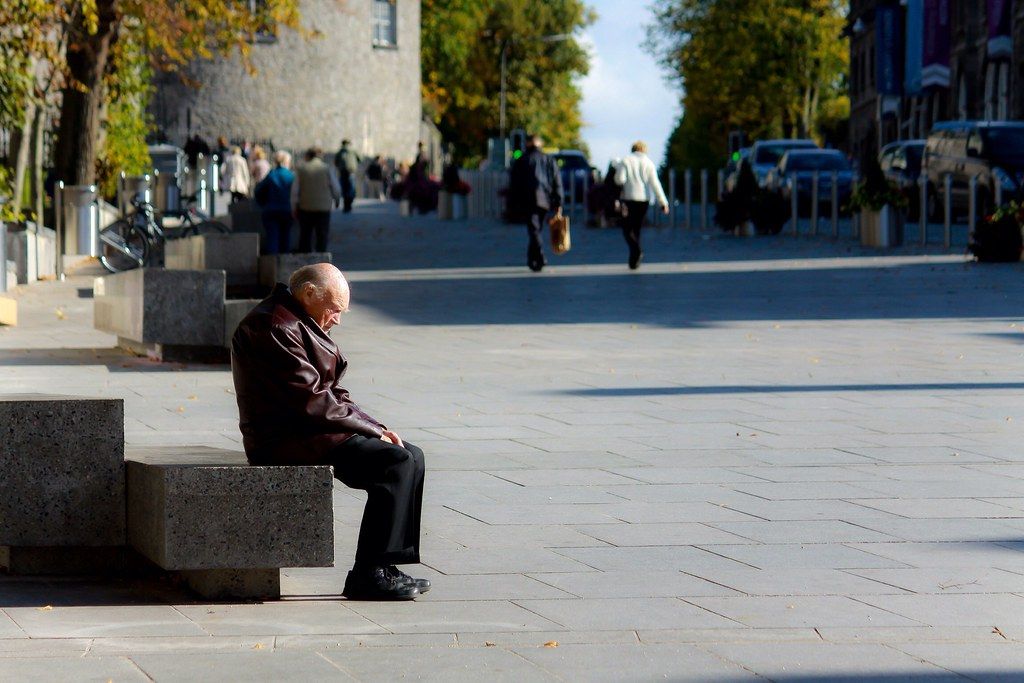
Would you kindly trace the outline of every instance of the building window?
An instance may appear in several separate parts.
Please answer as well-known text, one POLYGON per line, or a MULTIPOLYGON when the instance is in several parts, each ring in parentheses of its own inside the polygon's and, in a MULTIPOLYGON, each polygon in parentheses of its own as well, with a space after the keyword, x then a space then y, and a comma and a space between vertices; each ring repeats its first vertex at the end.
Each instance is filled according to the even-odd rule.
POLYGON ((392 48, 397 47, 397 0, 372 0, 372 15, 373 47, 379 47, 392 48))

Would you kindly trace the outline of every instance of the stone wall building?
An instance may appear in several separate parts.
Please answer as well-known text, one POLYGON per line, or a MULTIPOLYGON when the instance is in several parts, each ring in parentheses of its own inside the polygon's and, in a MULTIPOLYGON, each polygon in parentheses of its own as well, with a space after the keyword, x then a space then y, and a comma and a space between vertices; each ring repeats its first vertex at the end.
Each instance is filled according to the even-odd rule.
POLYGON ((1024 119, 1024 3, 1007 0, 852 0, 847 29, 851 44, 849 90, 851 101, 850 152, 858 157, 895 140, 925 137, 935 121, 954 119, 1024 119))
POLYGON ((246 139, 297 152, 315 143, 330 151, 337 148, 342 138, 349 138, 361 153, 379 153, 397 159, 413 158, 421 131, 420 58, 420 0, 301 0, 302 25, 320 31, 321 37, 306 38, 284 29, 278 37, 255 36, 250 57, 257 74, 249 75, 238 56, 195 62, 186 69, 187 77, 200 85, 197 89, 184 84, 175 73, 158 76, 152 109, 158 132, 173 144, 182 145, 190 135, 198 133, 211 144, 222 134, 234 142, 246 139))

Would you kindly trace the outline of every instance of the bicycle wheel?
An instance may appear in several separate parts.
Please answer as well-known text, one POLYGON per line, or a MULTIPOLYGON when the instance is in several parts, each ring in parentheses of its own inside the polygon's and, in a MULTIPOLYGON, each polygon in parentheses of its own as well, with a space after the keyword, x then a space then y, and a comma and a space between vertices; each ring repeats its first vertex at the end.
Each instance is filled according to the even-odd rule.
POLYGON ((99 232, 101 247, 100 261, 104 268, 110 272, 115 273, 140 267, 144 265, 149 251, 149 241, 144 231, 126 220, 120 219, 105 227, 99 232))
POLYGON ((194 234, 227 234, 231 232, 230 228, 222 222, 214 220, 203 220, 194 226, 194 234))

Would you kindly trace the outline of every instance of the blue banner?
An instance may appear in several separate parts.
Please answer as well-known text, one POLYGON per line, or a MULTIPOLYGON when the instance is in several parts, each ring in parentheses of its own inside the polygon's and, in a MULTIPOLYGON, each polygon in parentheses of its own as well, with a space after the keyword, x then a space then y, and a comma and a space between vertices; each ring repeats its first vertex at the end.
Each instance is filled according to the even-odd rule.
POLYGON ((876 89, 880 95, 900 95, 902 91, 902 72, 903 56, 901 10, 897 5, 879 5, 875 11, 876 51, 876 89))
POLYGON ((905 94, 911 96, 920 94, 922 90, 923 44, 924 39, 923 6, 923 0, 906 0, 906 17, 904 79, 905 94))

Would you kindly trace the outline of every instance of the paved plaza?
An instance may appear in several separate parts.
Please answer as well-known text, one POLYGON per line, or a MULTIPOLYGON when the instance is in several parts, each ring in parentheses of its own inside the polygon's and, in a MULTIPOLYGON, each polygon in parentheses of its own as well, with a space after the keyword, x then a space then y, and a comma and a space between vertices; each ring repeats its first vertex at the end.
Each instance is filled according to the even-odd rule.
MULTIPOLYGON (((467 681, 1024 680, 1024 316, 1022 265, 979 265, 938 247, 867 251, 848 240, 799 237, 742 238, 665 228, 645 232, 645 264, 628 272, 625 245, 616 230, 573 228, 574 249, 537 275, 525 268, 525 229, 488 221, 451 222, 399 217, 393 205, 358 204, 353 215, 334 215, 333 256, 353 283, 352 311, 332 333, 352 362, 346 385, 360 404, 427 453, 422 565, 410 573, 430 578, 434 589, 414 603, 347 602, 339 595, 354 551, 363 495, 335 486, 336 568, 283 570, 284 601, 256 604, 202 602, 166 581, 0 577, 0 680, 190 681, 257 680, 467 681)), ((0 393, 45 392, 124 399, 127 446, 196 445, 242 449, 228 366, 159 364, 117 351, 112 336, 92 330, 91 270, 18 290, 20 327, 0 329, 0 393)))

